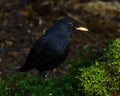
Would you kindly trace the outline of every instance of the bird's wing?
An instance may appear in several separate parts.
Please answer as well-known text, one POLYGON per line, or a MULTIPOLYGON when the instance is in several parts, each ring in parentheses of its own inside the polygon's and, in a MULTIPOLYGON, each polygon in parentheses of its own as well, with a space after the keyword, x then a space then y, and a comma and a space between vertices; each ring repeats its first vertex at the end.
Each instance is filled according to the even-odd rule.
POLYGON ((45 42, 46 41, 44 37, 42 37, 42 38, 38 40, 38 43, 37 41, 31 49, 24 64, 18 69, 21 71, 26 71, 31 69, 34 68, 35 64, 36 63, 33 63, 38 57, 41 53, 44 48, 43 47, 43 46, 45 42))

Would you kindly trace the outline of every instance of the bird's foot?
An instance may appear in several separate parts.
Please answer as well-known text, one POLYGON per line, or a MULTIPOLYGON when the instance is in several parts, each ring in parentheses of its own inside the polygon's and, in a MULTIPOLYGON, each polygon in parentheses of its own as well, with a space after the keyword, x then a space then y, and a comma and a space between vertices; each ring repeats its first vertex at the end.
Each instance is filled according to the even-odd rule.
POLYGON ((43 80, 52 80, 56 79, 57 81, 57 77, 56 74, 52 71, 51 70, 44 72, 40 73, 40 78, 41 82, 43 80))

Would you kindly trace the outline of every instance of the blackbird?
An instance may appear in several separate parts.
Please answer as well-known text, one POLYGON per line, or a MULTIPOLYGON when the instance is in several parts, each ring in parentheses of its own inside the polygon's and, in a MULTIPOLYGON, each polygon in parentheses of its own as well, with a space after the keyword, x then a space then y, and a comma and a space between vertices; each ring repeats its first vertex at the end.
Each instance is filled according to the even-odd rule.
POLYGON ((38 40, 33 46, 30 51, 24 64, 19 68, 17 70, 21 72, 24 72, 34 68, 39 71, 40 74, 43 74, 41 73, 48 70, 52 70, 51 71, 59 65, 62 64, 66 57, 69 51, 70 43, 70 36, 73 32, 78 30, 83 32, 88 31, 88 29, 83 27, 80 27, 76 21, 72 19, 67 17, 68 18, 64 18, 58 21, 47 31, 45 35, 44 35, 39 39, 38 40))

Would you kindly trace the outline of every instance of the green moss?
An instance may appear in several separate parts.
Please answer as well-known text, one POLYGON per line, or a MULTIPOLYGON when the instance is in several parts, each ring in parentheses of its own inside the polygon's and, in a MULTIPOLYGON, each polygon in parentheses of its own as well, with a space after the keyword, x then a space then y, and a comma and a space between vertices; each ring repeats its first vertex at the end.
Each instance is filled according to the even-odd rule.
POLYGON ((93 95, 95 94, 101 96, 114 96, 114 94, 120 95, 120 39, 116 39, 113 44, 110 45, 108 50, 107 48, 106 51, 103 56, 102 56, 100 60, 96 61, 95 62, 92 66, 86 68, 82 68, 82 70, 80 67, 79 71, 80 75, 78 76, 75 77, 78 78, 81 83, 78 85, 80 85, 79 87, 83 86, 84 90, 85 93, 88 94, 89 94, 89 93, 93 95))
MULTIPOLYGON (((0 96, 71 96, 72 93, 73 94, 74 94, 74 89, 72 85, 72 82, 71 75, 69 74, 64 75, 61 79, 57 80, 46 80, 41 82, 38 76, 29 75, 25 76, 22 75, 24 74, 19 74, 21 73, 15 75, 11 75, 7 76, 6 80, 7 82, 2 81, 1 83, 0 81, 0 87, 1 93, 0 91, 0 96)), ((79 95, 72 95, 73 96, 77 96, 79 95)))
POLYGON ((39 78, 40 77, 27 74, 27 76, 24 75, 20 73, 15 75, 9 74, 6 77, 4 81, 0 81, 0 96, 119 96, 120 94, 120 39, 116 39, 114 43, 110 44, 109 48, 104 51, 104 53, 99 55, 93 54, 93 55, 98 57, 96 58, 94 58, 94 57, 89 60, 85 58, 83 58, 80 61, 76 59, 71 60, 71 62, 69 62, 71 71, 69 74, 65 74, 64 76, 57 80, 47 80, 40 82, 39 78), (91 63, 92 64, 87 64, 87 63, 91 63))

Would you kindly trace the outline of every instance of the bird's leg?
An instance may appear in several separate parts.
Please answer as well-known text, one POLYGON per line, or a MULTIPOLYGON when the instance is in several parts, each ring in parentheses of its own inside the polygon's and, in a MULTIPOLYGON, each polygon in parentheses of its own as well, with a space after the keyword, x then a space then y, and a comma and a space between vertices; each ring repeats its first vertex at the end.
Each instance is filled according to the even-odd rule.
POLYGON ((53 74, 56 80, 57 80, 57 78, 56 74, 52 71, 53 74))
POLYGON ((50 70, 55 80, 56 79, 57 81, 57 77, 53 70, 50 70))
POLYGON ((43 79, 43 72, 39 72, 40 79, 39 77, 40 81, 44 80, 43 79))
POLYGON ((40 77, 40 81, 44 80, 48 80, 48 78, 51 79, 49 78, 53 79, 56 79, 57 81, 57 77, 53 70, 49 70, 46 74, 46 72, 39 72, 40 77))

